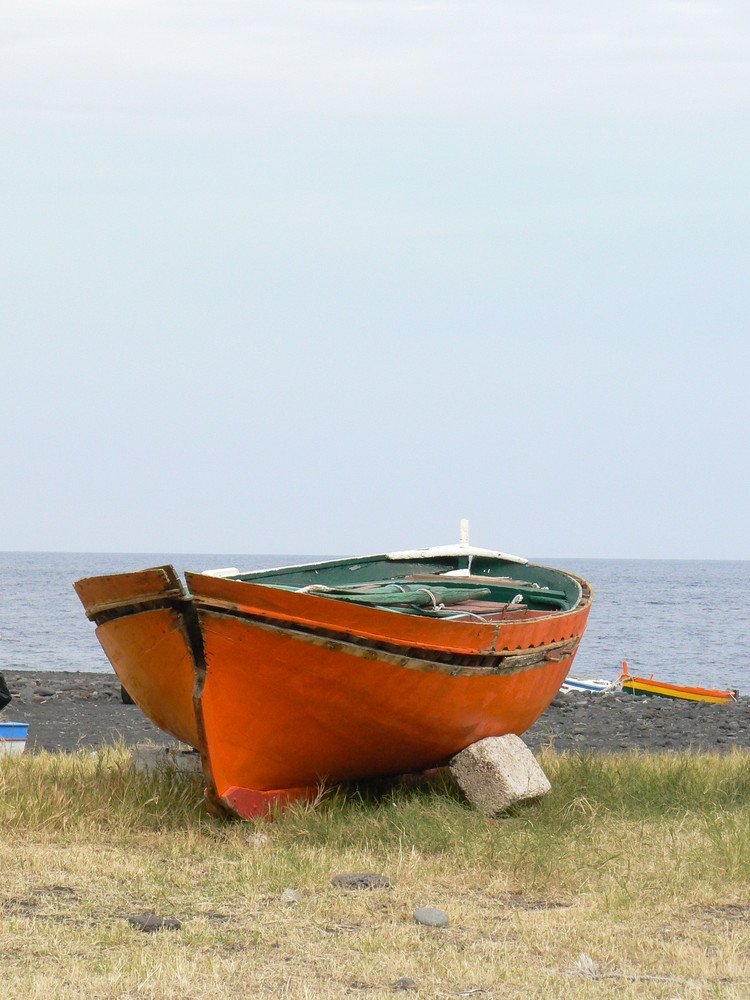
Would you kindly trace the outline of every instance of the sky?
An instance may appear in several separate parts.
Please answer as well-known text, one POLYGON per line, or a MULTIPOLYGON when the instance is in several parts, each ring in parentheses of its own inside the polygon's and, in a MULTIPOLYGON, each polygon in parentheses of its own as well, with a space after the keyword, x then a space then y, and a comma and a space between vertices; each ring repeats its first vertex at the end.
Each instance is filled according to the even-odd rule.
POLYGON ((347 554, 457 542, 460 517, 470 518, 473 543, 528 556, 750 559, 750 7, 744 2, 456 2, 269 0, 0 2, 0 550, 347 554))

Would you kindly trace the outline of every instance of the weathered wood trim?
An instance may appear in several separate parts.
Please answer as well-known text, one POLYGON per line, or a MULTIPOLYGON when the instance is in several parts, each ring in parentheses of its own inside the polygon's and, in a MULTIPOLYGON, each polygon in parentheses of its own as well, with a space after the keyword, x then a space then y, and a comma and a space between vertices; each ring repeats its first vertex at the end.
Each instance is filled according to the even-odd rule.
POLYGON ((98 605, 88 616, 98 627, 112 620, 129 617, 151 611, 169 608, 174 609, 191 598, 174 596, 166 597, 135 599, 102 605, 98 605))
POLYGON ((202 700, 207 674, 207 667, 202 629, 196 609, 191 599, 187 598, 179 602, 183 625, 193 660, 194 672, 193 701, 200 753, 205 783, 204 794, 209 811, 218 816, 231 814, 232 810, 219 796, 211 765, 205 721, 202 706, 202 700))
MULTIPOLYGON (((185 590, 180 579, 170 564, 141 571, 87 578, 77 581, 73 585, 85 609, 88 618, 99 624, 122 609, 126 614, 147 604, 185 597, 185 590)), ((165 606, 158 603, 154 606, 165 606)))
POLYGON ((501 651, 494 654, 472 657, 453 654, 449 661, 425 658, 423 650, 388 648, 383 644, 341 638, 340 634, 323 634, 291 627, 244 614, 226 612, 213 606, 196 602, 195 606, 199 618, 206 613, 218 618, 238 619, 247 623, 249 627, 278 634, 300 642, 408 669, 439 673, 459 677, 507 675, 535 668, 573 655, 580 641, 580 635, 528 649, 513 651, 501 651), (480 661, 472 663, 461 662, 469 659, 480 661))

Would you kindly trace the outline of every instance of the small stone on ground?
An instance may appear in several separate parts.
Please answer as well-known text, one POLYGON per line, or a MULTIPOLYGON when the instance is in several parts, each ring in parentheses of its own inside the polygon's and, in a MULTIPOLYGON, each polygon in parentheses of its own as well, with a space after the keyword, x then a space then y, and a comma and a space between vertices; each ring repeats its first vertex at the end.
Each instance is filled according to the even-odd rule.
POLYGON ((388 878, 382 875, 375 873, 342 873, 334 876, 331 880, 333 886, 354 889, 363 889, 390 888, 392 884, 388 878))
POLYGON ((131 915, 127 918, 130 924, 145 933, 153 933, 161 929, 170 930, 180 930, 182 925, 180 921, 172 918, 160 917, 151 912, 131 915))
POLYGON ((413 916, 416 922, 425 926, 440 927, 448 927, 450 922, 448 915, 440 909, 429 907, 415 909, 413 916))

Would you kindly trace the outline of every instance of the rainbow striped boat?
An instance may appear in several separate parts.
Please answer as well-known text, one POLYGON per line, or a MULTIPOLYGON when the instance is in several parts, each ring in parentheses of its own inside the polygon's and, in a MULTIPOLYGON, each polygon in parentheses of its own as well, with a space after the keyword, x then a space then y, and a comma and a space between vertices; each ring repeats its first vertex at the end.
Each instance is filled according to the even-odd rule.
POLYGON ((9 722, 0 722, 0 754, 21 754, 24 750, 28 734, 28 724, 9 722))
POLYGON ((623 661, 622 684, 622 690, 635 695, 664 697, 681 700, 709 702, 718 704, 731 702, 737 699, 740 693, 736 690, 729 690, 725 691, 698 687, 682 686, 654 680, 653 674, 649 679, 631 676, 628 671, 627 663, 623 661))

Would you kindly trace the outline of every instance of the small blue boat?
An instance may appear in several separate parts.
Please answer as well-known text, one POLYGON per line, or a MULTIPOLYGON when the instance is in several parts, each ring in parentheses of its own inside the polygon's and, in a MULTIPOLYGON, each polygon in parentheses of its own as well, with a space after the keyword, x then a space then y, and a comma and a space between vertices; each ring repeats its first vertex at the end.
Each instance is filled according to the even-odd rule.
POLYGON ((12 722, 0 722, 0 754, 14 754, 23 753, 28 735, 28 724, 12 722))

